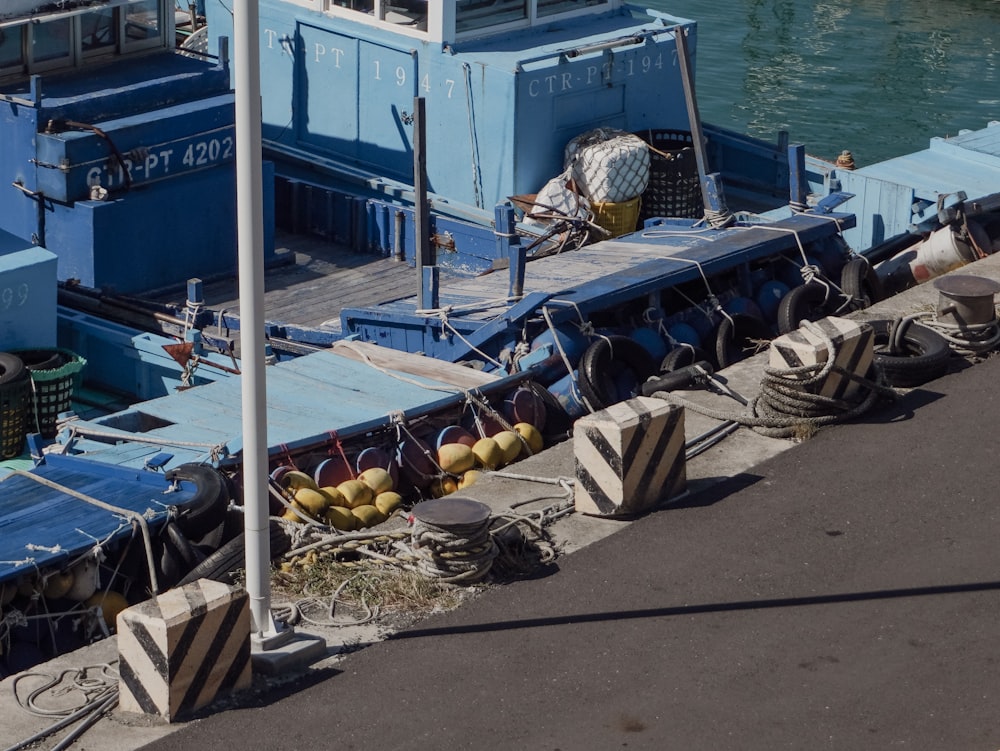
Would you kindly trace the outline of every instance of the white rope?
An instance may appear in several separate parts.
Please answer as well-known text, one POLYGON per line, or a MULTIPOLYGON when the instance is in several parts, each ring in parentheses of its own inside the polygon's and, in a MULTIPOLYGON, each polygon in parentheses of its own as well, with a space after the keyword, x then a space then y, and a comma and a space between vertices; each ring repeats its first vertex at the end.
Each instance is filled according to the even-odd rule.
POLYGON ((198 448, 207 448, 212 456, 229 456, 226 444, 181 441, 143 434, 139 435, 125 431, 103 431, 93 427, 75 422, 69 422, 63 424, 70 432, 70 440, 80 435, 93 438, 110 438, 118 441, 129 440, 156 445, 198 448))
MULTIPOLYGON (((344 347, 353 351, 368 365, 374 369, 397 380, 426 389, 430 390, 456 394, 461 393, 461 389, 453 387, 441 386, 434 385, 404 376, 398 372, 392 371, 379 365, 373 361, 368 353, 363 350, 352 346, 351 342, 342 339, 338 344, 338 347, 344 347)), ((394 413, 390 413, 390 418, 394 413)))

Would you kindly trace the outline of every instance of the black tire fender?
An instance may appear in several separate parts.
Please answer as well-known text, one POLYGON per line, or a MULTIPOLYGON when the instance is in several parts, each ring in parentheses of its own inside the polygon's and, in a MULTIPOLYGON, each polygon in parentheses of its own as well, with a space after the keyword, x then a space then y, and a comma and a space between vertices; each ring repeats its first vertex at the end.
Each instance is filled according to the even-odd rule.
POLYGON ((18 381, 27 376, 28 372, 22 359, 14 354, 6 352, 0 352, 0 384, 12 383, 18 381))
POLYGON ((662 374, 673 372, 701 361, 705 361, 709 359, 707 353, 701 348, 686 344, 679 344, 667 353, 661 362, 659 372, 662 374))
POLYGON ((161 545, 158 570, 158 583, 161 591, 172 587, 176 582, 205 558, 205 553, 194 547, 178 526, 174 520, 166 522, 160 533, 161 545))
MULTIPOLYGON (((245 567, 245 534, 241 533, 209 555, 180 579, 176 586, 182 586, 203 578, 229 584, 233 583, 232 572, 245 567)), ((271 521, 269 525, 270 541, 270 556, 272 560, 288 551, 291 546, 291 539, 279 522, 271 521)))
POLYGON ((183 534, 192 540, 199 540, 224 522, 230 498, 226 481, 222 474, 211 466, 193 463, 181 465, 166 472, 165 477, 169 482, 186 481, 194 484, 196 488, 194 496, 188 501, 178 506, 179 512, 176 522, 183 534))
POLYGON ((802 320, 814 321, 819 320, 827 315, 826 306, 828 291, 826 286, 818 282, 808 282, 808 283, 794 287, 783 297, 779 304, 777 315, 778 334, 784 334, 797 329, 802 320))
POLYGON ((873 320, 867 322, 873 329, 875 346, 874 361, 881 368, 888 384, 898 387, 913 387, 921 385, 947 374, 951 353, 947 340, 933 329, 911 321, 902 334, 902 352, 891 352, 890 337, 894 335, 895 320, 873 320))
POLYGON ((864 309, 885 298, 883 286, 871 263, 864 257, 857 256, 850 259, 842 268, 840 285, 841 289, 849 301, 848 310, 853 311, 864 309))
POLYGON ((755 342, 768 341, 772 338, 771 330, 762 318, 744 313, 737 313, 723 318, 715 332, 715 362, 719 370, 725 368, 754 354, 757 348, 755 342))
POLYGON ((629 371, 634 376, 636 383, 635 393, 639 393, 642 383, 656 373, 656 365, 649 353, 637 342, 625 336, 613 335, 599 339, 589 346, 582 356, 578 370, 579 386, 582 395, 593 409, 597 410, 605 408, 619 401, 615 379, 629 371))

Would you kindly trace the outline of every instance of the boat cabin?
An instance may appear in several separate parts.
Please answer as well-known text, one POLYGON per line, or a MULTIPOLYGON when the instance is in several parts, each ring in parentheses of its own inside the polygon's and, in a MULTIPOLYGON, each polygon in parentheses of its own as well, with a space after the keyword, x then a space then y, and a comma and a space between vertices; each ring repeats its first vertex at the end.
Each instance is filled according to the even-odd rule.
MULTIPOLYGON (((694 22, 610 0, 261 0, 259 28, 265 152, 277 163, 280 222, 296 211, 294 190, 303 184, 328 192, 301 222, 340 241, 351 241, 359 223, 372 225, 358 245, 392 251, 395 226, 374 211, 351 218, 337 216, 342 206, 358 195, 392 204, 412 204, 415 179, 414 138, 415 98, 425 99, 426 181, 434 213, 490 224, 495 206, 514 195, 534 193, 563 170, 564 148, 570 140, 596 126, 636 132, 667 129, 689 131, 674 35, 683 28, 693 55, 695 40, 694 22)), ((230 4, 222 0, 206 1, 209 48, 233 32, 230 4)))
POLYGON ((58 279, 127 294, 184 283, 191 277, 231 271, 236 264, 235 239, 234 113, 226 53, 210 58, 176 50, 175 0, 103 0, 59 3, 16 0, 0 9, 0 143, 0 181, 7 195, 0 203, 0 229, 58 255, 58 279))

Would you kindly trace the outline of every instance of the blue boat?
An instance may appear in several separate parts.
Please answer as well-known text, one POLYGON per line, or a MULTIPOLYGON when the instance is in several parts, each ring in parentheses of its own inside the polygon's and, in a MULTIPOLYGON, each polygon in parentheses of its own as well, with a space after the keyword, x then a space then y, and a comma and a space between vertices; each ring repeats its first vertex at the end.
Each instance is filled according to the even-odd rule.
MULTIPOLYGON (((944 233, 955 263, 996 251, 1000 234, 1000 126, 933 140, 927 150, 859 169, 814 159, 784 134, 773 144, 700 122, 695 91, 697 24, 615 0, 359 0, 261 0, 260 8, 267 331, 274 365, 267 369, 270 468, 278 475, 294 467, 321 479, 355 475, 372 455, 404 472, 415 500, 444 491, 430 483, 439 468, 415 468, 448 428, 471 433, 547 411, 549 438, 564 437, 573 418, 632 395, 647 377, 696 354, 724 368, 803 317, 854 310, 878 298, 885 283, 914 284, 926 268, 917 251, 933 233, 944 233), (586 162, 603 148, 619 158, 591 173, 586 162)), ((224 482, 210 505, 240 500, 240 314, 236 275, 233 93, 227 37, 233 33, 229 3, 208 0, 178 40, 178 17, 172 0, 118 0, 56 4, 23 0, 0 10, 0 141, 0 173, 10 192, 0 211, 0 351, 57 350, 86 361, 71 409, 59 417, 55 440, 33 434, 19 474, 0 484, 0 530, 7 562, 0 565, 0 601, 60 576, 94 545, 81 528, 115 554, 138 533, 86 500, 117 486, 107 505, 142 515, 163 494, 147 520, 162 567, 184 557, 174 518, 212 483, 224 482), (81 510, 39 536, 38 516, 68 503, 81 510), (25 506, 24 488, 48 479, 38 508, 25 506), (27 544, 49 553, 27 556, 27 544)), ((132 571, 136 590, 156 590, 156 575, 132 571)), ((96 582, 106 590, 118 582, 104 565, 96 582)), ((205 540, 203 524, 188 536, 205 540)))

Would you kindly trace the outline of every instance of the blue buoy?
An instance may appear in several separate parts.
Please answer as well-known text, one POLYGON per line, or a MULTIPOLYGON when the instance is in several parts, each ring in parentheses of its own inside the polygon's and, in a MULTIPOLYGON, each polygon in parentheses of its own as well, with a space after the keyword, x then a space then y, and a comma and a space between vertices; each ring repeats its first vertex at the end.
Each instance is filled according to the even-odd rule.
POLYGON ((696 329, 688 323, 679 322, 669 326, 667 330, 669 335, 673 341, 679 344, 687 344, 693 347, 701 347, 701 337, 696 329))
POLYGON ((641 345, 656 361, 660 361, 666 354, 668 350, 667 344, 659 334, 651 328, 644 327, 640 327, 632 330, 629 334, 629 337, 641 345))
MULTIPOLYGON (((554 329, 558 334, 558 341, 569 360, 575 367, 589 343, 587 339, 574 325, 564 325, 554 329)), ((559 353, 555 345, 556 337, 552 329, 548 329, 533 340, 531 344, 532 351, 540 348, 547 344, 552 345, 554 354, 559 353)))
POLYGON ((552 393, 569 416, 574 419, 584 416, 588 411, 584 403, 577 384, 577 371, 565 376, 548 387, 549 392, 552 393))
POLYGON ((777 280, 771 280, 761 285, 756 295, 756 302, 765 320, 774 323, 777 318, 777 314, 781 299, 789 292, 790 288, 787 284, 777 280))
POLYGON ((730 315, 745 315, 758 318, 762 318, 762 312, 755 301, 747 297, 736 297, 723 304, 723 310, 730 315))

